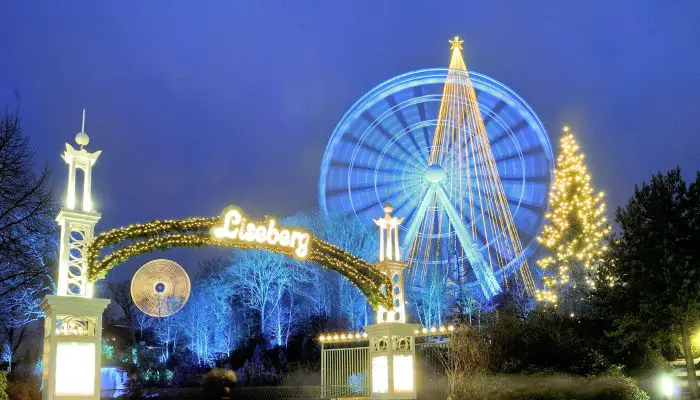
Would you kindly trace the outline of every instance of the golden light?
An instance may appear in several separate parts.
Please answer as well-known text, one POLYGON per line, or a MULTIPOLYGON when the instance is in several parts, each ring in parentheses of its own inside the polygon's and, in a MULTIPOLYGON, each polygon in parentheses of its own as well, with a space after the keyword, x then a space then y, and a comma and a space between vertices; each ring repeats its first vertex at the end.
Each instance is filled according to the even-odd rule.
POLYGON ((260 244, 266 244, 277 247, 290 248, 294 250, 294 255, 299 258, 305 258, 309 252, 309 246, 311 242, 311 236, 308 232, 287 228, 276 228, 276 220, 270 219, 261 224, 246 220, 241 211, 232 207, 230 207, 222 212, 222 225, 212 228, 211 234, 218 239, 229 239, 240 240, 248 242, 256 242, 260 244))
POLYGON ((464 41, 459 39, 459 36, 455 36, 454 39, 450 40, 449 42, 451 45, 451 50, 461 50, 463 49, 462 45, 464 41))
POLYGON ((543 271, 556 269, 556 275, 546 274, 542 281, 544 289, 536 291, 535 296, 538 301, 556 304, 559 290, 581 283, 591 290, 596 288, 592 277, 597 274, 599 263, 606 248, 604 244, 605 237, 610 231, 605 215, 604 196, 602 192, 596 193, 590 183, 591 178, 584 162, 584 156, 568 126, 563 126, 564 134, 561 139, 561 152, 557 158, 557 165, 554 172, 554 180, 550 194, 550 211, 545 216, 546 222, 541 235, 536 239, 551 253, 535 261, 543 271), (583 282, 572 281, 572 276, 579 276, 573 272, 584 271, 583 282))

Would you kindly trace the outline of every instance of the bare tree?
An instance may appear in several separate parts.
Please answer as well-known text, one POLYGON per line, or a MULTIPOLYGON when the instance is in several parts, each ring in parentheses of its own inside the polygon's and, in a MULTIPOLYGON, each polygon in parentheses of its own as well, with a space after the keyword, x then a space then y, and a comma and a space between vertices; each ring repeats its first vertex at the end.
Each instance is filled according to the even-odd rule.
POLYGON ((42 317, 39 305, 41 298, 54 289, 53 274, 54 264, 51 260, 56 252, 56 242, 53 236, 55 229, 54 219, 55 209, 51 194, 46 187, 49 174, 45 167, 38 175, 33 171, 33 155, 29 147, 28 138, 22 134, 19 118, 15 115, 6 113, 0 116, 0 305, 0 325, 3 329, 5 344, 12 351, 8 354, 14 354, 23 339, 26 325, 42 317))
POLYGON ((6 299, 27 286, 36 284, 45 285, 51 270, 47 268, 46 255, 52 253, 55 248, 52 238, 55 228, 53 220, 55 216, 55 209, 51 194, 47 190, 48 171, 45 167, 38 175, 33 172, 33 155, 29 148, 28 139, 22 133, 18 116, 7 114, 0 117, 0 302, 4 303, 6 299))
POLYGON ((123 320, 130 332, 132 343, 135 343, 135 336, 137 324, 136 317, 137 309, 131 296, 131 292, 130 281, 124 280, 125 281, 113 282, 106 282, 106 289, 107 295, 123 314, 123 320))
POLYGON ((260 331, 263 333, 270 329, 270 314, 281 297, 286 287, 292 283, 291 272, 285 256, 262 250, 248 250, 237 253, 233 259, 233 263, 229 269, 232 287, 239 297, 244 306, 259 313, 260 331))

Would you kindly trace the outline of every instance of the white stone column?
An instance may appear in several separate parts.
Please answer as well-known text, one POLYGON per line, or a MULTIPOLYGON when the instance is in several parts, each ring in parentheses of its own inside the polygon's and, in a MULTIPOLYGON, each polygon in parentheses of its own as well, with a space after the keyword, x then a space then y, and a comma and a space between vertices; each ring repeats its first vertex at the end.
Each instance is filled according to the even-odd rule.
POLYGON ((41 305, 45 315, 43 363, 43 400, 93 399, 100 400, 101 339, 102 335, 102 313, 111 300, 87 298, 74 296, 59 296, 47 295, 41 305))

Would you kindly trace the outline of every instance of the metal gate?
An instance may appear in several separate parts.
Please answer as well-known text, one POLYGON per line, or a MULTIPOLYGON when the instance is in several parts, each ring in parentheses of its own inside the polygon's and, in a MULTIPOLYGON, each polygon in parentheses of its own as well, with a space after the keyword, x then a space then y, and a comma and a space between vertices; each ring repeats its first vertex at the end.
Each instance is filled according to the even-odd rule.
POLYGON ((369 348, 365 342, 356 347, 343 346, 342 344, 334 345, 322 344, 321 359, 321 385, 326 388, 335 392, 341 391, 340 388, 347 388, 341 392, 345 395, 337 397, 353 397, 369 396, 370 363, 369 348))
MULTIPOLYGON (((321 382, 324 398, 337 397, 368 397, 370 393, 370 378, 371 364, 367 342, 351 343, 321 343, 321 382)), ((447 382, 441 352, 447 352, 449 343, 445 340, 440 341, 425 341, 416 343, 415 363, 416 385, 418 399, 425 399, 444 398, 447 391, 447 382)))

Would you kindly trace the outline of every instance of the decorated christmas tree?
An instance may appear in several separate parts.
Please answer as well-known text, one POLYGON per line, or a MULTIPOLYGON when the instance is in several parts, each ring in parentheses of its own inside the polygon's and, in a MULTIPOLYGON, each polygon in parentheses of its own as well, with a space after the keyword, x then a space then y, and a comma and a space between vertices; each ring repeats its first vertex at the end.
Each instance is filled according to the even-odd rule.
POLYGON ((542 288, 536 292, 537 300, 550 304, 559 305, 560 310, 568 312, 580 312, 582 302, 591 291, 595 289, 594 278, 603 253, 605 249, 604 240, 610 229, 606 222, 603 192, 596 192, 591 185, 591 179, 584 161, 584 156, 573 134, 564 126, 560 152, 554 174, 554 180, 550 195, 550 211, 545 215, 546 221, 542 234, 537 238, 547 251, 547 255, 537 260, 537 264, 544 272, 542 288))

